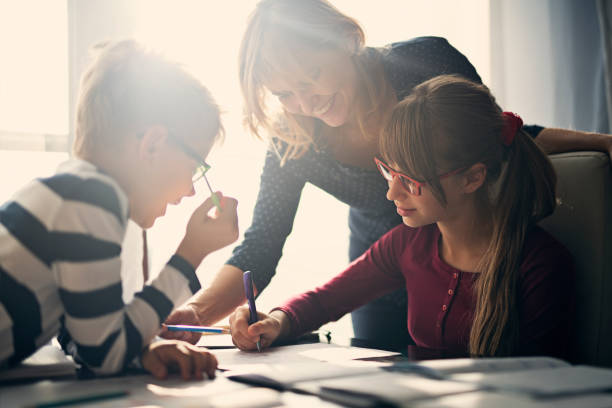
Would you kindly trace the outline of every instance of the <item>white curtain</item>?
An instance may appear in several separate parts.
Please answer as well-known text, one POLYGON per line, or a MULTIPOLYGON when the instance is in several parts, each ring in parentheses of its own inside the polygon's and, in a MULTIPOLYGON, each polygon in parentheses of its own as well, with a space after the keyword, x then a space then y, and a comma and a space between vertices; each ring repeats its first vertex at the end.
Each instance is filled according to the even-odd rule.
POLYGON ((520 113, 528 123, 588 131, 610 132, 610 127, 605 89, 605 71, 603 38, 598 11, 597 0, 515 0, 511 2, 500 0, 491 0, 491 40, 492 76, 491 87, 503 108, 520 113))
POLYGON ((612 121, 612 0, 597 0, 597 8, 601 30, 602 48, 604 60, 604 82, 607 108, 608 133, 610 129, 612 121))

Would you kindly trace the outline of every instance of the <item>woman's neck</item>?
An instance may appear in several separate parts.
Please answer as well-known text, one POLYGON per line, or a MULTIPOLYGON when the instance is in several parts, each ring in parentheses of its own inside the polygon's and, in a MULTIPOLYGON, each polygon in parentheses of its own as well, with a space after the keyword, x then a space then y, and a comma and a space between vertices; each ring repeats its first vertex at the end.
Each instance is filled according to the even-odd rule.
POLYGON ((447 221, 441 221, 437 223, 439 229, 441 233, 441 238, 439 244, 439 249, 440 257, 448 264, 460 270, 468 272, 478 272, 478 266, 489 245, 493 228, 491 215, 489 209, 482 205, 472 204, 469 209, 465 209, 460 216, 455 217, 447 221))
POLYGON ((374 164, 373 158, 379 154, 378 143, 383 124, 388 113, 392 108, 396 101, 395 95, 389 95, 388 100, 379 105, 377 111, 371 114, 360 124, 357 118, 357 113, 353 111, 351 117, 344 125, 334 128, 325 127, 323 136, 328 142, 328 147, 335 159, 343 163, 364 168, 374 168, 374 164))

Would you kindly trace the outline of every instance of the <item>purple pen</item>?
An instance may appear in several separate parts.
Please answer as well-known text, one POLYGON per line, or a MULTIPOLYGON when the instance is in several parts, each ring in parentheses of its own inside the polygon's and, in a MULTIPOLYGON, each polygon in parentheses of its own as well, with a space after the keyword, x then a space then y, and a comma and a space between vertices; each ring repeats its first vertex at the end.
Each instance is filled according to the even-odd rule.
MULTIPOLYGON (((257 312, 255 302, 252 279, 251 275, 251 271, 245 271, 243 275, 243 280, 245 292, 245 295, 249 305, 250 314, 249 321, 249 325, 256 323, 258 320, 257 312)), ((261 353, 261 343, 259 339, 256 343, 257 349, 261 353)))

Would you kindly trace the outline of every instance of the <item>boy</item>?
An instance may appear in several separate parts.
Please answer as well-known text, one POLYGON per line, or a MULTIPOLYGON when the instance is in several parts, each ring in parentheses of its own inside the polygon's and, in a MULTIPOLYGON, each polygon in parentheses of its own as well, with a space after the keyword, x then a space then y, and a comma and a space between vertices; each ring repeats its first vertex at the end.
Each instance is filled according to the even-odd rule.
POLYGON ((193 213, 178 249, 157 277, 127 304, 122 301, 120 253, 128 216, 144 229, 152 226, 156 218, 164 215, 167 204, 178 204, 183 197, 195 195, 193 183, 207 169, 204 160, 213 144, 223 133, 218 107, 202 85, 179 67, 144 49, 132 40, 100 45, 96 58, 82 77, 78 104, 73 152, 76 159, 63 164, 53 177, 33 181, 0 208, 0 367, 17 364, 60 332, 62 346, 97 374, 113 374, 140 360, 143 367, 159 378, 165 377, 169 366, 177 364, 184 378, 202 378, 203 371, 213 377, 217 362, 212 354, 182 342, 151 342, 168 314, 201 287, 194 270, 207 254, 237 240, 236 200, 222 197, 221 210, 209 216, 213 203, 209 198, 193 213))

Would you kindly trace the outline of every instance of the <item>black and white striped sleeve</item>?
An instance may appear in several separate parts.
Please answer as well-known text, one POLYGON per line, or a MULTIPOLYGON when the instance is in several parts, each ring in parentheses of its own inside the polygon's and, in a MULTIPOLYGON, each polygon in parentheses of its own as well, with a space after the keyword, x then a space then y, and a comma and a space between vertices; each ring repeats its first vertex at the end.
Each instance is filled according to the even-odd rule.
POLYGON ((128 218, 121 213, 126 204, 116 190, 102 181, 88 180, 79 182, 67 176, 46 180, 47 186, 62 203, 49 232, 53 246, 50 252, 54 259, 52 268, 56 278, 60 297, 64 310, 64 325, 74 344, 79 359, 95 372, 105 374, 118 372, 126 366, 158 332, 160 325, 175 306, 183 302, 200 288, 193 267, 180 257, 174 256, 150 285, 144 287, 129 304, 123 304, 122 295, 120 252, 128 218))

